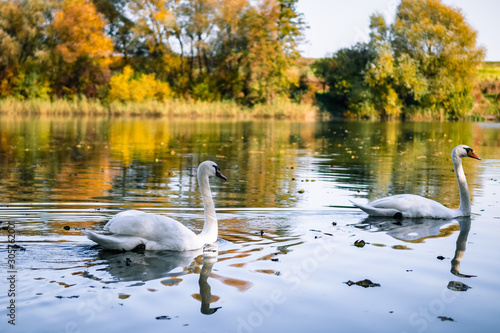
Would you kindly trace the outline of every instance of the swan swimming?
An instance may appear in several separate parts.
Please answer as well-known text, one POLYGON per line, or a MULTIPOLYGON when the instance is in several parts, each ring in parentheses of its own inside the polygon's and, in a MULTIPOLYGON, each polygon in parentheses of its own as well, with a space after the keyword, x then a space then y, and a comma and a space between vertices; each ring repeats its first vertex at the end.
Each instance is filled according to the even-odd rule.
POLYGON ((460 205, 458 209, 450 209, 435 201, 418 195, 404 194, 391 196, 375 200, 366 204, 361 204, 350 201, 356 206, 371 216, 382 216, 414 218, 423 218, 448 219, 463 216, 470 216, 471 210, 471 205, 468 187, 462 164, 461 157, 469 157, 480 160, 480 159, 468 145, 458 145, 453 150, 451 154, 453 164, 458 183, 460 196, 460 205))
POLYGON ((178 221, 168 217, 135 210, 130 210, 118 213, 103 227, 107 234, 98 234, 90 231, 86 232, 88 238, 102 246, 103 249, 129 251, 141 246, 146 250, 162 250, 185 251, 199 249, 206 245, 216 242, 218 234, 218 225, 208 177, 216 177, 227 180, 216 163, 208 160, 200 164, 197 170, 197 177, 204 208, 205 222, 202 232, 196 234, 178 221))

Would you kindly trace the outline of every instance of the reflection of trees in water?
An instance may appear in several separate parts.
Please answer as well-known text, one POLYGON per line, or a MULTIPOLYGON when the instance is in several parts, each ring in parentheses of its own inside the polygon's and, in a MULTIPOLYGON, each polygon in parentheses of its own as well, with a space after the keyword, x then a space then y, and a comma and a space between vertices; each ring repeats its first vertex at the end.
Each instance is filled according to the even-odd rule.
MULTIPOLYGON (((456 182, 449 159, 451 148, 458 143, 468 143, 489 138, 491 129, 476 130, 472 123, 327 122, 317 123, 304 123, 284 121, 225 121, 137 118, 104 119, 94 118, 63 118, 57 119, 40 117, 31 119, 14 118, 0 121, 0 173, 6 181, 0 185, 0 191, 13 201, 27 201, 50 202, 56 200, 115 202, 125 200, 161 202, 170 207, 201 207, 201 199, 197 194, 195 171, 199 162, 205 159, 215 159, 231 180, 230 184, 217 184, 214 189, 224 207, 293 207, 302 198, 296 195, 299 180, 305 176, 325 179, 339 187, 351 189, 367 188, 371 199, 387 194, 410 193, 442 198, 447 206, 457 205, 456 182), (219 190, 218 186, 225 187, 230 186, 231 191, 219 190), (24 190, 18 193, 19 184, 24 190)), ((471 190, 477 169, 471 166, 467 171, 471 190)))

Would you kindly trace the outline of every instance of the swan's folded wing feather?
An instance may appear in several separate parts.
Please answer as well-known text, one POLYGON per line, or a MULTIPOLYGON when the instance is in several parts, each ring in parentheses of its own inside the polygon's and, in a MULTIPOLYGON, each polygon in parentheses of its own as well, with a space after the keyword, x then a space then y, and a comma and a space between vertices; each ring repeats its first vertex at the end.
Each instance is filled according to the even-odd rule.
POLYGON ((392 217, 393 216, 400 211, 397 210, 392 208, 381 208, 373 207, 369 204, 366 205, 351 201, 352 204, 357 207, 364 211, 366 213, 372 216, 379 216, 383 217, 384 216, 388 216, 392 217))
POLYGON ((142 243, 144 243, 142 239, 138 237, 133 236, 115 235, 109 235, 99 234, 89 231, 85 232, 89 239, 99 244, 102 248, 110 250, 122 250, 127 251, 131 250, 135 248, 142 243))
POLYGON ((104 230, 116 236, 131 236, 139 238, 148 246, 148 243, 155 244, 155 247, 162 247, 173 250, 184 250, 203 246, 198 244, 198 239, 195 233, 179 222, 171 218, 162 215, 158 215, 139 211, 125 211, 114 216, 105 226, 104 230))
MULTIPOLYGON (((401 212, 404 217, 413 218, 419 218, 423 217, 434 218, 451 218, 455 216, 454 211, 444 206, 438 202, 418 195, 408 194, 400 194, 375 200, 364 206, 369 207, 376 212, 370 215, 376 216, 378 211, 378 216, 391 216, 391 214, 385 215, 380 215, 381 212, 393 210, 393 215, 397 212, 401 212)), ((366 210, 360 207, 362 209, 368 213, 366 210)))

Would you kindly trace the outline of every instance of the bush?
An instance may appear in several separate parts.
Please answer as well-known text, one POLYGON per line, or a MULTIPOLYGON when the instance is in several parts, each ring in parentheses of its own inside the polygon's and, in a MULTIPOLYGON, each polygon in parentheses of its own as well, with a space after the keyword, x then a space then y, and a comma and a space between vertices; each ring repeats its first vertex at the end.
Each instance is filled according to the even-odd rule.
POLYGON ((110 86, 108 96, 108 101, 112 102, 116 101, 121 102, 142 102, 152 100, 163 101, 171 97, 171 89, 167 82, 157 81, 154 74, 142 74, 134 78, 134 70, 129 66, 125 66, 123 73, 113 76, 110 81, 110 86))

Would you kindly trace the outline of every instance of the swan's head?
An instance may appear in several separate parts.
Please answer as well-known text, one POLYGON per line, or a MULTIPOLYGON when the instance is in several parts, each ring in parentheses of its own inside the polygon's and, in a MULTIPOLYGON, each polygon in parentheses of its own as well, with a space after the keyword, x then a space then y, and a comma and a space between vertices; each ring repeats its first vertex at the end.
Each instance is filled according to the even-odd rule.
POLYGON ((218 165, 214 162, 210 161, 206 161, 199 164, 197 172, 198 176, 206 175, 210 177, 216 177, 220 178, 224 180, 228 179, 222 174, 220 169, 218 165))
POLYGON ((460 145, 456 147, 455 147, 452 152, 452 157, 456 157, 455 156, 462 158, 463 157, 469 157, 480 160, 480 158, 476 155, 474 154, 473 149, 466 145, 460 145))

